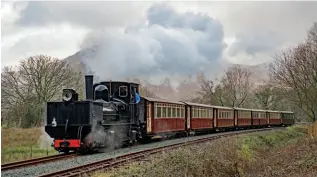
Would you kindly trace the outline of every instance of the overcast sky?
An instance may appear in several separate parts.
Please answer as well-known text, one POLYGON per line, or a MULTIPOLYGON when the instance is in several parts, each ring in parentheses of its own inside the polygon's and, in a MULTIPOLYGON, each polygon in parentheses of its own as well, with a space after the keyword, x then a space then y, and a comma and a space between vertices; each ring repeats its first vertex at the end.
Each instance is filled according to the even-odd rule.
POLYGON ((317 18, 317 2, 185 2, 162 3, 144 2, 48 2, 31 1, 33 2, 2 2, 1 8, 1 62, 2 68, 7 65, 17 64, 19 60, 32 55, 43 54, 64 58, 83 49, 83 60, 91 66, 95 72, 102 72, 107 69, 107 75, 114 73, 124 76, 133 73, 138 75, 150 72, 170 74, 186 74, 191 70, 204 70, 218 62, 226 61, 243 64, 255 64, 270 61, 275 52, 284 47, 301 41, 305 38, 306 32, 317 18), (92 54, 91 48, 95 49, 92 54))

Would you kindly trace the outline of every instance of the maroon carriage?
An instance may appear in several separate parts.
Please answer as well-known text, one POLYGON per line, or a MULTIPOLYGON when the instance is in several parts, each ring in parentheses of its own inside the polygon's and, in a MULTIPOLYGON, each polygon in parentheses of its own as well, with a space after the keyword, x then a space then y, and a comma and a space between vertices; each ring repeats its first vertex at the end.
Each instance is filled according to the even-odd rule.
POLYGON ((271 126, 278 126, 282 124, 281 120, 281 116, 279 111, 273 111, 269 110, 267 111, 268 117, 268 124, 271 126))
POLYGON ((254 126, 258 126, 263 127, 268 125, 267 116, 267 114, 265 110, 261 110, 253 109, 252 112, 252 125, 254 126))
POLYGON ((201 131, 210 130, 214 128, 213 125, 213 106, 209 105, 194 103, 188 102, 184 102, 186 103, 187 115, 187 121, 191 123, 190 124, 189 126, 191 131, 201 131))
POLYGON ((250 127, 252 123, 251 114, 252 110, 251 109, 239 108, 234 108, 235 110, 235 126, 241 128, 246 127, 250 127))
POLYGON ((235 123, 234 116, 234 109, 229 107, 216 106, 212 106, 214 109, 214 127, 218 129, 221 129, 234 128, 235 123))
POLYGON ((174 132, 185 132, 186 128, 185 109, 185 104, 181 102, 164 100, 162 99, 151 98, 147 97, 143 97, 145 101, 146 99, 147 111, 147 134, 156 134, 174 132))

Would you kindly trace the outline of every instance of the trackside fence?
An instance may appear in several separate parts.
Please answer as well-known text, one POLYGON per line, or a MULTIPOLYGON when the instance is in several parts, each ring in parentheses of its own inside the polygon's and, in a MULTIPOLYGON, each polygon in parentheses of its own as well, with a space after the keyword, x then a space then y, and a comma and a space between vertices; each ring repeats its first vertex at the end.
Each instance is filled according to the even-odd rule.
POLYGON ((315 121, 312 125, 308 127, 308 135, 311 137, 317 138, 317 121, 315 121))

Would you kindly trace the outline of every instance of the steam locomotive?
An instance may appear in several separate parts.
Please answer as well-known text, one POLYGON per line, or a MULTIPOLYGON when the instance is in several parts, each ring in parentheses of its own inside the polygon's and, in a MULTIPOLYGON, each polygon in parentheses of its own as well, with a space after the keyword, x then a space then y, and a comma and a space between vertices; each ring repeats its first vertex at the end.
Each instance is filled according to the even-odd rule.
POLYGON ((85 76, 86 96, 85 100, 78 100, 78 93, 72 89, 63 89, 63 100, 50 102, 47 103, 47 113, 46 117, 45 130, 48 135, 53 138, 53 145, 56 150, 67 153, 71 150, 83 152, 86 151, 92 151, 102 147, 118 147, 127 143, 132 144, 142 137, 142 132, 144 132, 144 122, 140 121, 138 109, 138 102, 140 102, 138 84, 125 82, 102 82, 93 84, 93 76, 90 75, 85 76))
POLYGON ((225 107, 208 105, 186 102, 182 102, 144 97, 139 97, 139 85, 135 83, 125 82, 102 82, 93 84, 93 75, 85 75, 86 96, 85 100, 78 100, 78 93, 72 89, 63 89, 63 101, 56 101, 48 102, 46 111, 45 128, 47 134, 54 139, 52 146, 58 151, 67 153, 70 151, 76 151, 81 153, 95 151, 101 148, 116 148, 141 142, 147 142, 156 136, 186 136, 199 133, 252 128, 256 128, 272 126, 288 126, 294 124, 294 112, 262 110, 225 107))

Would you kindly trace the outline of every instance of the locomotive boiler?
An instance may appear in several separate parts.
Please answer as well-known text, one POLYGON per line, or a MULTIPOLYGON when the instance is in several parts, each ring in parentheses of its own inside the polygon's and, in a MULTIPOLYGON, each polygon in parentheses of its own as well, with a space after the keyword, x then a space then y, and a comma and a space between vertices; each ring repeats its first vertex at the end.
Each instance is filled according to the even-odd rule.
POLYGON ((54 139, 52 146, 57 150, 61 152, 77 151, 82 152, 93 151, 103 147, 108 148, 115 148, 123 145, 135 143, 138 139, 142 138, 142 130, 144 126, 138 115, 142 115, 137 106, 140 101, 139 92, 139 85, 135 83, 123 82, 107 82, 93 83, 93 76, 88 74, 85 78, 86 96, 85 100, 78 100, 78 95, 74 89, 64 89, 62 94, 63 98, 62 101, 53 101, 47 103, 47 109, 45 125, 45 130, 48 135, 54 139))

